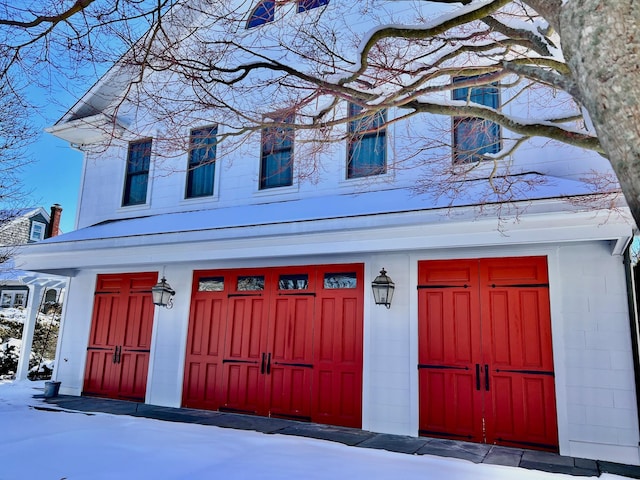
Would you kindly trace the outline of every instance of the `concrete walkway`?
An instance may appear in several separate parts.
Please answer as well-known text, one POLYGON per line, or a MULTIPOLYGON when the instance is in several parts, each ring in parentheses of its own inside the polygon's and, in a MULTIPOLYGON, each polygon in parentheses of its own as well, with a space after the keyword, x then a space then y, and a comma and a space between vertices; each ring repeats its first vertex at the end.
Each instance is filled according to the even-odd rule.
POLYGON ((289 420, 201 410, 155 406, 127 401, 63 395, 45 399, 37 395, 44 402, 34 408, 45 410, 60 409, 82 412, 99 412, 148 418, 160 420, 256 431, 268 434, 292 435, 332 441, 355 447, 381 449, 404 454, 432 455, 462 459, 474 462, 510 466, 556 473, 584 476, 598 476, 604 472, 640 479, 640 467, 563 456, 551 453, 450 440, 382 434, 357 429, 301 422, 289 420))

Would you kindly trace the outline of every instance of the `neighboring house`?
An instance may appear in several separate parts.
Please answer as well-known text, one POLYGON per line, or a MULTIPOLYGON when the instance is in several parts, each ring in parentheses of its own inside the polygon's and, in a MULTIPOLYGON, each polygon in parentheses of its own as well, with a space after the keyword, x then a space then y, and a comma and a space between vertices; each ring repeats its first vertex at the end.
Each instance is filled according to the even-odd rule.
MULTIPOLYGON (((0 226, 0 251, 5 260, 0 264, 0 307, 27 307, 29 288, 18 278, 25 273, 17 270, 11 257, 17 246, 33 243, 58 235, 62 209, 59 204, 54 204, 48 213, 41 207, 27 208, 14 212, 10 215, 10 220, 0 226)), ((59 296, 59 290, 50 289, 46 294, 45 302, 56 302, 59 296)))
MULTIPOLYGON (((479 165, 468 189, 450 201, 429 191, 415 194, 416 169, 398 166, 398 153, 420 142, 402 135, 410 129, 390 110, 362 119, 357 105, 342 105, 353 117, 346 128, 348 139, 328 150, 314 181, 304 181, 299 153, 305 147, 285 114, 276 128, 266 127, 236 151, 216 141, 224 132, 224 112, 211 111, 210 120, 195 120, 181 132, 190 142, 189 154, 163 155, 160 149, 162 124, 150 124, 143 105, 119 104, 126 72, 115 67, 49 131, 86 151, 76 231, 23 248, 19 259, 26 269, 71 277, 60 334, 55 378, 62 382, 61 393, 129 399, 150 404, 199 408, 296 419, 397 434, 431 436, 557 451, 561 454, 639 464, 638 408, 634 373, 637 369, 635 318, 628 308, 626 259, 634 228, 624 203, 614 212, 595 203, 593 186, 580 179, 592 171, 611 173, 607 161, 587 151, 533 139, 506 161, 479 165), (390 309, 375 305, 370 285, 384 267, 396 285, 390 309), (174 290, 173 309, 153 308, 150 290, 164 276, 174 290), (492 195, 486 178, 497 168, 494 182, 508 182, 506 164, 515 179, 509 204, 492 195), (127 128, 111 141, 107 133, 112 114, 127 128)), ((498 150, 504 132, 473 117, 453 119, 454 148, 442 150, 450 162, 469 162, 498 150)), ((485 89, 453 92, 476 102, 526 111, 528 96, 485 89)), ((246 26, 260 28, 272 2, 260 2, 246 26)), ((426 138, 434 124, 417 117, 406 122, 426 138)), ((341 1, 331 0, 325 8, 339 8, 341 1)))

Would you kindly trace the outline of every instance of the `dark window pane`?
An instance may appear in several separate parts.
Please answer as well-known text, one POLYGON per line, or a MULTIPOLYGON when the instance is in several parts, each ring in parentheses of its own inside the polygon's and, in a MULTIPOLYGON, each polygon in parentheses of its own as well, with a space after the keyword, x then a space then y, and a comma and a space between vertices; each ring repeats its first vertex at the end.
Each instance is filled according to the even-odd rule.
MULTIPOLYGON (((471 162, 483 160, 482 155, 496 153, 501 149, 500 136, 500 126, 494 122, 474 117, 458 117, 453 119, 454 131, 454 162, 471 162)), ((478 86, 457 88, 452 91, 452 100, 467 101, 497 109, 499 105, 499 91, 496 83, 478 86)), ((454 83, 473 79, 473 77, 461 77, 453 79, 454 83)))
POLYGON ((298 13, 302 12, 323 6, 328 4, 330 0, 298 0, 298 13))
POLYGON ((279 119, 274 119, 275 126, 266 127, 262 130, 261 167, 260 188, 263 189, 285 186, 289 186, 293 184, 293 153, 294 129, 286 124, 293 123, 293 115, 279 119))
POLYGON ((237 291, 259 291, 264 290, 264 276, 239 276, 237 282, 237 291))
POLYGON ((326 273, 324 276, 324 289, 351 289, 356 288, 357 284, 357 277, 355 272, 345 272, 340 273, 326 273))
POLYGON ((126 174, 123 198, 123 206, 142 204, 146 203, 149 167, 151 154, 151 140, 145 140, 140 142, 130 143, 128 153, 126 174))
POLYGON ((148 172, 150 163, 151 145, 151 140, 146 140, 129 144, 127 169, 127 173, 143 173, 148 172))
MULTIPOLYGON (((348 125, 348 130, 350 135, 348 147, 347 172, 347 178, 355 178, 386 173, 386 131, 384 127, 386 120, 386 111, 382 110, 373 114, 351 120, 348 125)), ((349 107, 349 117, 356 117, 362 113, 362 107, 350 102, 349 107)))
POLYGON ((492 154, 497 153, 500 149, 500 145, 499 126, 493 122, 473 117, 467 118, 455 118, 454 126, 455 162, 463 162, 480 161, 483 154, 492 154))
POLYGON ((186 198, 209 196, 213 194, 216 152, 216 141, 217 127, 209 127, 207 128, 193 130, 191 134, 187 179, 187 185, 186 198))
POLYGON ((262 0, 257 6, 252 13, 247 23, 247 29, 259 26, 274 20, 275 8, 275 0, 262 0))
POLYGON ((198 291, 224 291, 224 277, 208 277, 204 278, 199 279, 198 291))
POLYGON ((308 290, 308 274, 299 274, 297 275, 280 275, 278 285, 279 290, 308 290))

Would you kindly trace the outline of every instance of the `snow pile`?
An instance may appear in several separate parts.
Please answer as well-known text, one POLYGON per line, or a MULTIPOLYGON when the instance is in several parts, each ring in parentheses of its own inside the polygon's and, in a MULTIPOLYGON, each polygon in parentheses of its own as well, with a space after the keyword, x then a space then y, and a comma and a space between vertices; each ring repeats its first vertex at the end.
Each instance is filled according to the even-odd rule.
MULTIPOLYGON (((508 467, 473 463, 458 459, 400 454, 378 450, 350 447, 336 443, 293 436, 273 435, 207 426, 166 422, 135 417, 56 411, 31 396, 43 389, 43 382, 0 382, 0 424, 3 428, 0 444, 2 455, 0 479, 55 479, 82 480, 121 479, 152 480, 273 479, 390 480, 463 480, 578 480, 584 478, 508 467)), ((611 480, 624 478, 603 473, 601 480, 611 480)))
MULTIPOLYGON (((22 308, 0 308, 0 379, 10 379, 14 377, 17 369, 18 360, 22 349, 22 331, 26 318, 26 310, 22 308)), ((51 374, 54 364, 55 349, 60 318, 59 313, 45 314, 38 312, 33 343, 30 358, 30 376, 40 374, 39 378, 47 378, 51 374)))
POLYGON ((0 308, 0 318, 6 319, 11 321, 16 322, 23 324, 26 318, 26 310, 23 308, 0 308))

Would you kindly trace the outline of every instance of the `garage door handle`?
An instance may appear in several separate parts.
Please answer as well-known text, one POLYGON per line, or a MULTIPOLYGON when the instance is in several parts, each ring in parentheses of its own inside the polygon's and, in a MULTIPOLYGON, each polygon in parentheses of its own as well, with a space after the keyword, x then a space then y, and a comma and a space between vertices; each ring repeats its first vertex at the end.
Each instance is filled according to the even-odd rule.
POLYGON ((264 374, 265 372, 265 366, 266 354, 264 353, 262 353, 261 366, 261 371, 260 369, 261 374, 264 374))
POLYGON ((267 362, 266 373, 269 374, 270 374, 271 368, 271 353, 268 354, 267 362))
POLYGON ((489 371, 488 364, 486 364, 484 365, 485 371, 485 390, 488 391, 490 390, 489 377, 489 371))
POLYGON ((113 363, 115 364, 120 363, 121 359, 121 346, 116 346, 114 350, 113 359, 113 363))

